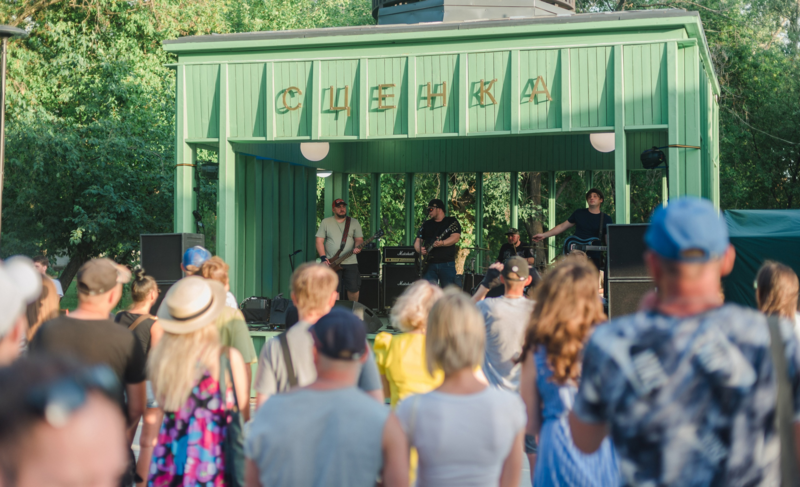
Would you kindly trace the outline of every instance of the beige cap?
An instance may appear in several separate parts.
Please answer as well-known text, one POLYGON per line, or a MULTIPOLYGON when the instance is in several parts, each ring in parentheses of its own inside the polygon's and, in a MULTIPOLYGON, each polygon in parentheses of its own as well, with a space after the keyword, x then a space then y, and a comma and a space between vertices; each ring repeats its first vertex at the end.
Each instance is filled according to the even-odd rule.
POLYGON ((190 276, 180 280, 171 287, 164 298, 157 313, 161 327, 167 332, 175 334, 187 334, 198 330, 208 325, 213 324, 225 306, 226 294, 224 286, 219 282, 202 278, 198 276, 190 276))
POLYGON ((98 295, 103 294, 111 290, 118 284, 124 284, 129 282, 131 274, 127 268, 119 264, 108 258, 96 258, 88 261, 80 268, 77 274, 77 288, 80 293, 90 295, 98 295))

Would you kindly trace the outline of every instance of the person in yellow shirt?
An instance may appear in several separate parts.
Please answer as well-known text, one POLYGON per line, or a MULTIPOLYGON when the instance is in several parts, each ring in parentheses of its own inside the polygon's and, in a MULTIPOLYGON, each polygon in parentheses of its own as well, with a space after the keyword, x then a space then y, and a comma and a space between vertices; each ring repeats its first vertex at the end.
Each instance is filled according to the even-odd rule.
POLYGON ((397 300, 391 312, 390 318, 393 326, 404 333, 393 335, 386 332, 379 333, 375 338, 373 348, 376 358, 376 362, 384 384, 385 395, 390 397, 392 409, 396 408, 397 404, 410 395, 429 392, 439 386, 444 378, 442 371, 436 371, 433 375, 427 371, 425 356, 425 332, 428 315, 435 302, 442 296, 442 289, 424 280, 420 280, 409 286, 397 300))

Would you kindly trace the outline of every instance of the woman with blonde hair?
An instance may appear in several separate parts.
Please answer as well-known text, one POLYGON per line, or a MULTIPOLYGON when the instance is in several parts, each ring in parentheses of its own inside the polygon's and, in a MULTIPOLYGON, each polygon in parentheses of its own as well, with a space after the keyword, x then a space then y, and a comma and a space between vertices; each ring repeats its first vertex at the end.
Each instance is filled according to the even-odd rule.
POLYGON ((778 315, 793 321, 795 325, 795 332, 800 340, 800 313, 798 313, 798 295, 800 291, 800 284, 797 274, 788 266, 772 261, 766 261, 758 271, 755 282, 757 307, 760 311, 768 315, 778 315))
POLYGON ((164 335, 152 352, 148 364, 148 372, 159 406, 164 416, 149 471, 148 486, 175 485, 200 485, 227 486, 231 477, 242 479, 243 472, 234 468, 243 465, 243 458, 237 458, 237 464, 225 465, 234 452, 226 451, 226 446, 231 440, 227 435, 232 434, 231 412, 249 399, 249 384, 246 380, 245 365, 240 353, 235 349, 222 346, 214 323, 221 310, 225 308, 225 290, 220 283, 197 276, 190 276, 179 281, 169 290, 158 312, 159 323, 164 330, 164 335), (227 386, 222 391, 221 382, 227 386))
POLYGON ((409 397, 398 405, 397 414, 409 439, 409 444, 419 451, 418 486, 518 486, 521 473, 525 416, 524 405, 517 394, 491 387, 478 380, 474 371, 484 358, 485 330, 482 316, 466 294, 456 289, 448 289, 432 308, 427 321, 425 352, 428 371, 443 370, 444 380, 438 388, 426 394, 409 397))
POLYGON ((419 280, 407 288, 397 300, 391 311, 390 318, 392 325, 403 333, 394 336, 386 332, 379 333, 375 338, 373 347, 379 372, 384 382, 384 395, 391 398, 391 408, 396 408, 397 404, 409 395, 429 392, 440 385, 444 377, 440 369, 430 374, 425 363, 425 333, 429 313, 435 302, 442 297, 442 289, 424 280, 419 280))
POLYGON ((555 266, 545 277, 535 293, 536 306, 532 314, 525 336, 521 357, 523 362, 520 383, 520 394, 526 406, 528 420, 525 438, 525 449, 530 461, 533 486, 605 486, 618 484, 616 455, 609 439, 605 439, 598 452, 587 456, 574 446, 568 423, 568 414, 573 404, 580 375, 581 353, 594 327, 607 320, 597 291, 598 271, 588 259, 567 258, 555 266), (539 445, 537 458, 536 437, 539 445))

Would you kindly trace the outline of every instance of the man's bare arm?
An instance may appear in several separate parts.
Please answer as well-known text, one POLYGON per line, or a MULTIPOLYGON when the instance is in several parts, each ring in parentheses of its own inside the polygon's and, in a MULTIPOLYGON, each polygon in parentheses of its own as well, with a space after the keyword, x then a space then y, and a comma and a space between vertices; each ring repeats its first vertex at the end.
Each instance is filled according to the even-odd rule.
POLYGON ((536 242, 538 242, 550 237, 558 235, 570 228, 574 227, 576 225, 568 221, 565 221, 547 232, 535 235, 531 238, 536 242))
POLYGON ((574 444, 580 450, 584 453, 589 454, 593 453, 598 450, 604 438, 608 435, 609 430, 607 423, 587 423, 580 420, 572 411, 569 415, 569 423, 574 444))

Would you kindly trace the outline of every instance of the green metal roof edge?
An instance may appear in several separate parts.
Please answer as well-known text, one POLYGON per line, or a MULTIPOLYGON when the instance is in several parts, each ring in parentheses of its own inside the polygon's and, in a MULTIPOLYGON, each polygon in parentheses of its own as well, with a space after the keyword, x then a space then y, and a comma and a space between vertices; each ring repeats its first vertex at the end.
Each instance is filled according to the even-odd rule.
POLYGON ((710 57, 709 50, 699 12, 676 9, 667 10, 611 12, 552 17, 521 19, 509 19, 463 22, 439 22, 433 23, 347 27, 194 36, 190 36, 161 42, 166 51, 179 54, 211 53, 224 50, 251 51, 257 50, 310 49, 319 46, 324 47, 383 43, 394 44, 472 39, 487 37, 515 37, 556 33, 562 36, 575 32, 598 32, 640 28, 663 29, 682 26, 690 38, 695 38, 702 47, 700 54, 714 91, 718 96, 721 91, 710 57))

